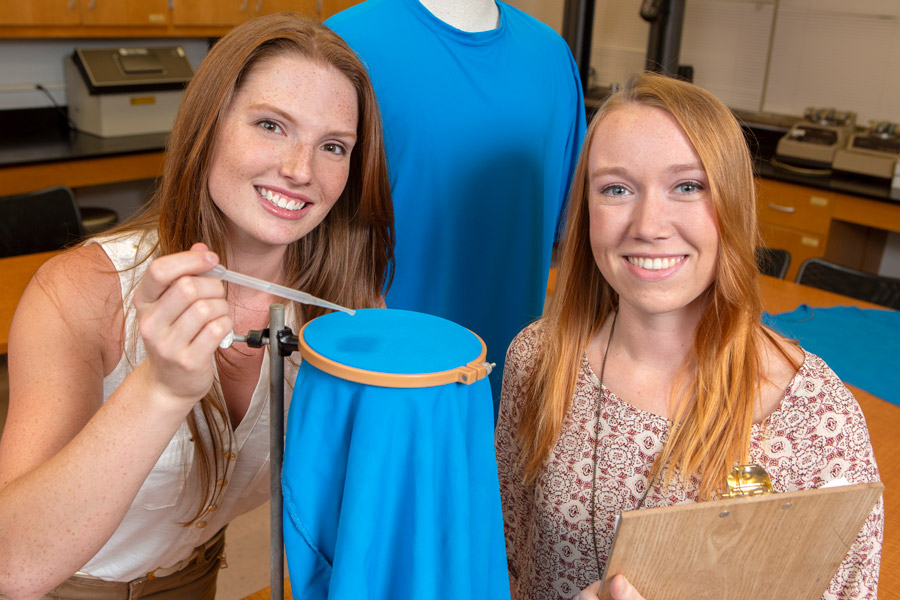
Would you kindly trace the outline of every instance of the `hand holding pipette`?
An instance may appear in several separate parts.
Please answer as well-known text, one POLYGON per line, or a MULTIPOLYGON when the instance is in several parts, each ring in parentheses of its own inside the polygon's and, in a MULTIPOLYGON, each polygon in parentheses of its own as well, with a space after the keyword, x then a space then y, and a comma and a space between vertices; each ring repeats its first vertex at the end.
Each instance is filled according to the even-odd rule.
POLYGON ((224 281, 270 293, 279 297, 299 302, 305 304, 318 306, 344 312, 351 315, 355 315, 355 310, 338 305, 318 298, 310 294, 233 271, 227 269, 221 265, 217 265, 202 275, 213 277, 224 281))

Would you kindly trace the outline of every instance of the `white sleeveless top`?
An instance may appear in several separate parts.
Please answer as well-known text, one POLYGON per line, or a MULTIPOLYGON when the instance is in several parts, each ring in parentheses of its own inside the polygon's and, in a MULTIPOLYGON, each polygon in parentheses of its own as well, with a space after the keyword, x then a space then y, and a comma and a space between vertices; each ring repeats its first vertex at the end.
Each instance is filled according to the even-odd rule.
MULTIPOLYGON (((147 477, 122 522, 104 546, 80 571, 92 576, 111 581, 130 581, 159 568, 167 568, 188 557, 195 547, 207 541, 232 519, 257 507, 269 499, 269 362, 267 349, 257 384, 246 414, 234 433, 233 446, 225 462, 226 472, 221 482, 225 490, 217 506, 198 522, 185 527, 179 522, 187 521, 198 508, 196 484, 189 473, 193 460, 191 436, 186 422, 182 424, 147 477)), ((101 237, 92 241, 100 244, 119 273, 125 313, 125 351, 117 365, 103 383, 105 401, 127 376, 147 356, 136 327, 136 311, 132 303, 133 293, 150 260, 128 271, 155 241, 155 236, 147 236, 143 253, 139 247, 139 234, 122 237, 101 237)), ((285 362, 285 416, 288 409, 300 357, 292 358, 285 362)), ((210 435, 198 407, 194 409, 203 436, 210 435)), ((220 422, 220 427, 231 427, 227 422, 220 422)))

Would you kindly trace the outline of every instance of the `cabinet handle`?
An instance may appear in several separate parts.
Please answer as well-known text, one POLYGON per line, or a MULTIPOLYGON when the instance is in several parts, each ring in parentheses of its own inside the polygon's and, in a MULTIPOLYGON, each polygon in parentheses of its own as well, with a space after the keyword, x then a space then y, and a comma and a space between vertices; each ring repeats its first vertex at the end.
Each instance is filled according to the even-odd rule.
POLYGON ((76 7, 76 1, 78 0, 70 0, 69 5, 69 10, 74 10, 76 7))
POLYGON ((95 6, 95 0, 90 0, 89 6, 89 10, 92 11, 94 10, 95 6))
POLYGON ((242 0, 240 11, 242 12, 246 11, 247 7, 247 1, 249 0, 242 0))
POLYGON ((174 10, 174 0, 168 0, 168 6, 170 11, 173 10, 174 10))
POLYGON ((795 213, 795 207, 778 205, 772 203, 768 203, 768 207, 773 210, 786 213, 795 213))
POLYGON ((258 13, 262 11, 262 8, 263 0, 258 0, 256 10, 257 14, 258 13))

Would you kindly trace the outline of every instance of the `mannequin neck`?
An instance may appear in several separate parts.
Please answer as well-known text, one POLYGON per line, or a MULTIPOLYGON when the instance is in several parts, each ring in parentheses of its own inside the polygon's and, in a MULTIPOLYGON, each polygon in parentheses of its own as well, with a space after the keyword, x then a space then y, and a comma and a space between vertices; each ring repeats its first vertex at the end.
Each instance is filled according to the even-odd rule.
POLYGON ((496 29, 499 25, 499 8, 494 0, 419 0, 422 5, 437 18, 458 29, 468 32, 478 32, 496 29))

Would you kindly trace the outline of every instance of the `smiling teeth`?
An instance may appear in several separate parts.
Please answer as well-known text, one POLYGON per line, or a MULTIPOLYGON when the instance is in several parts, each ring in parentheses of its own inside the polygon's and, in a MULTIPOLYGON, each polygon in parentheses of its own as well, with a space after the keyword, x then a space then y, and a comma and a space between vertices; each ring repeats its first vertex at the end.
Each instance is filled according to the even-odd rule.
POLYGON ((682 257, 668 258, 655 258, 633 257, 627 257, 628 262, 642 269, 649 270, 661 270, 669 268, 683 261, 685 257, 681 256, 682 257))
POLYGON ((272 204, 284 209, 296 211, 302 209, 307 203, 287 199, 280 195, 271 191, 261 187, 256 187, 258 193, 265 198, 272 204))

